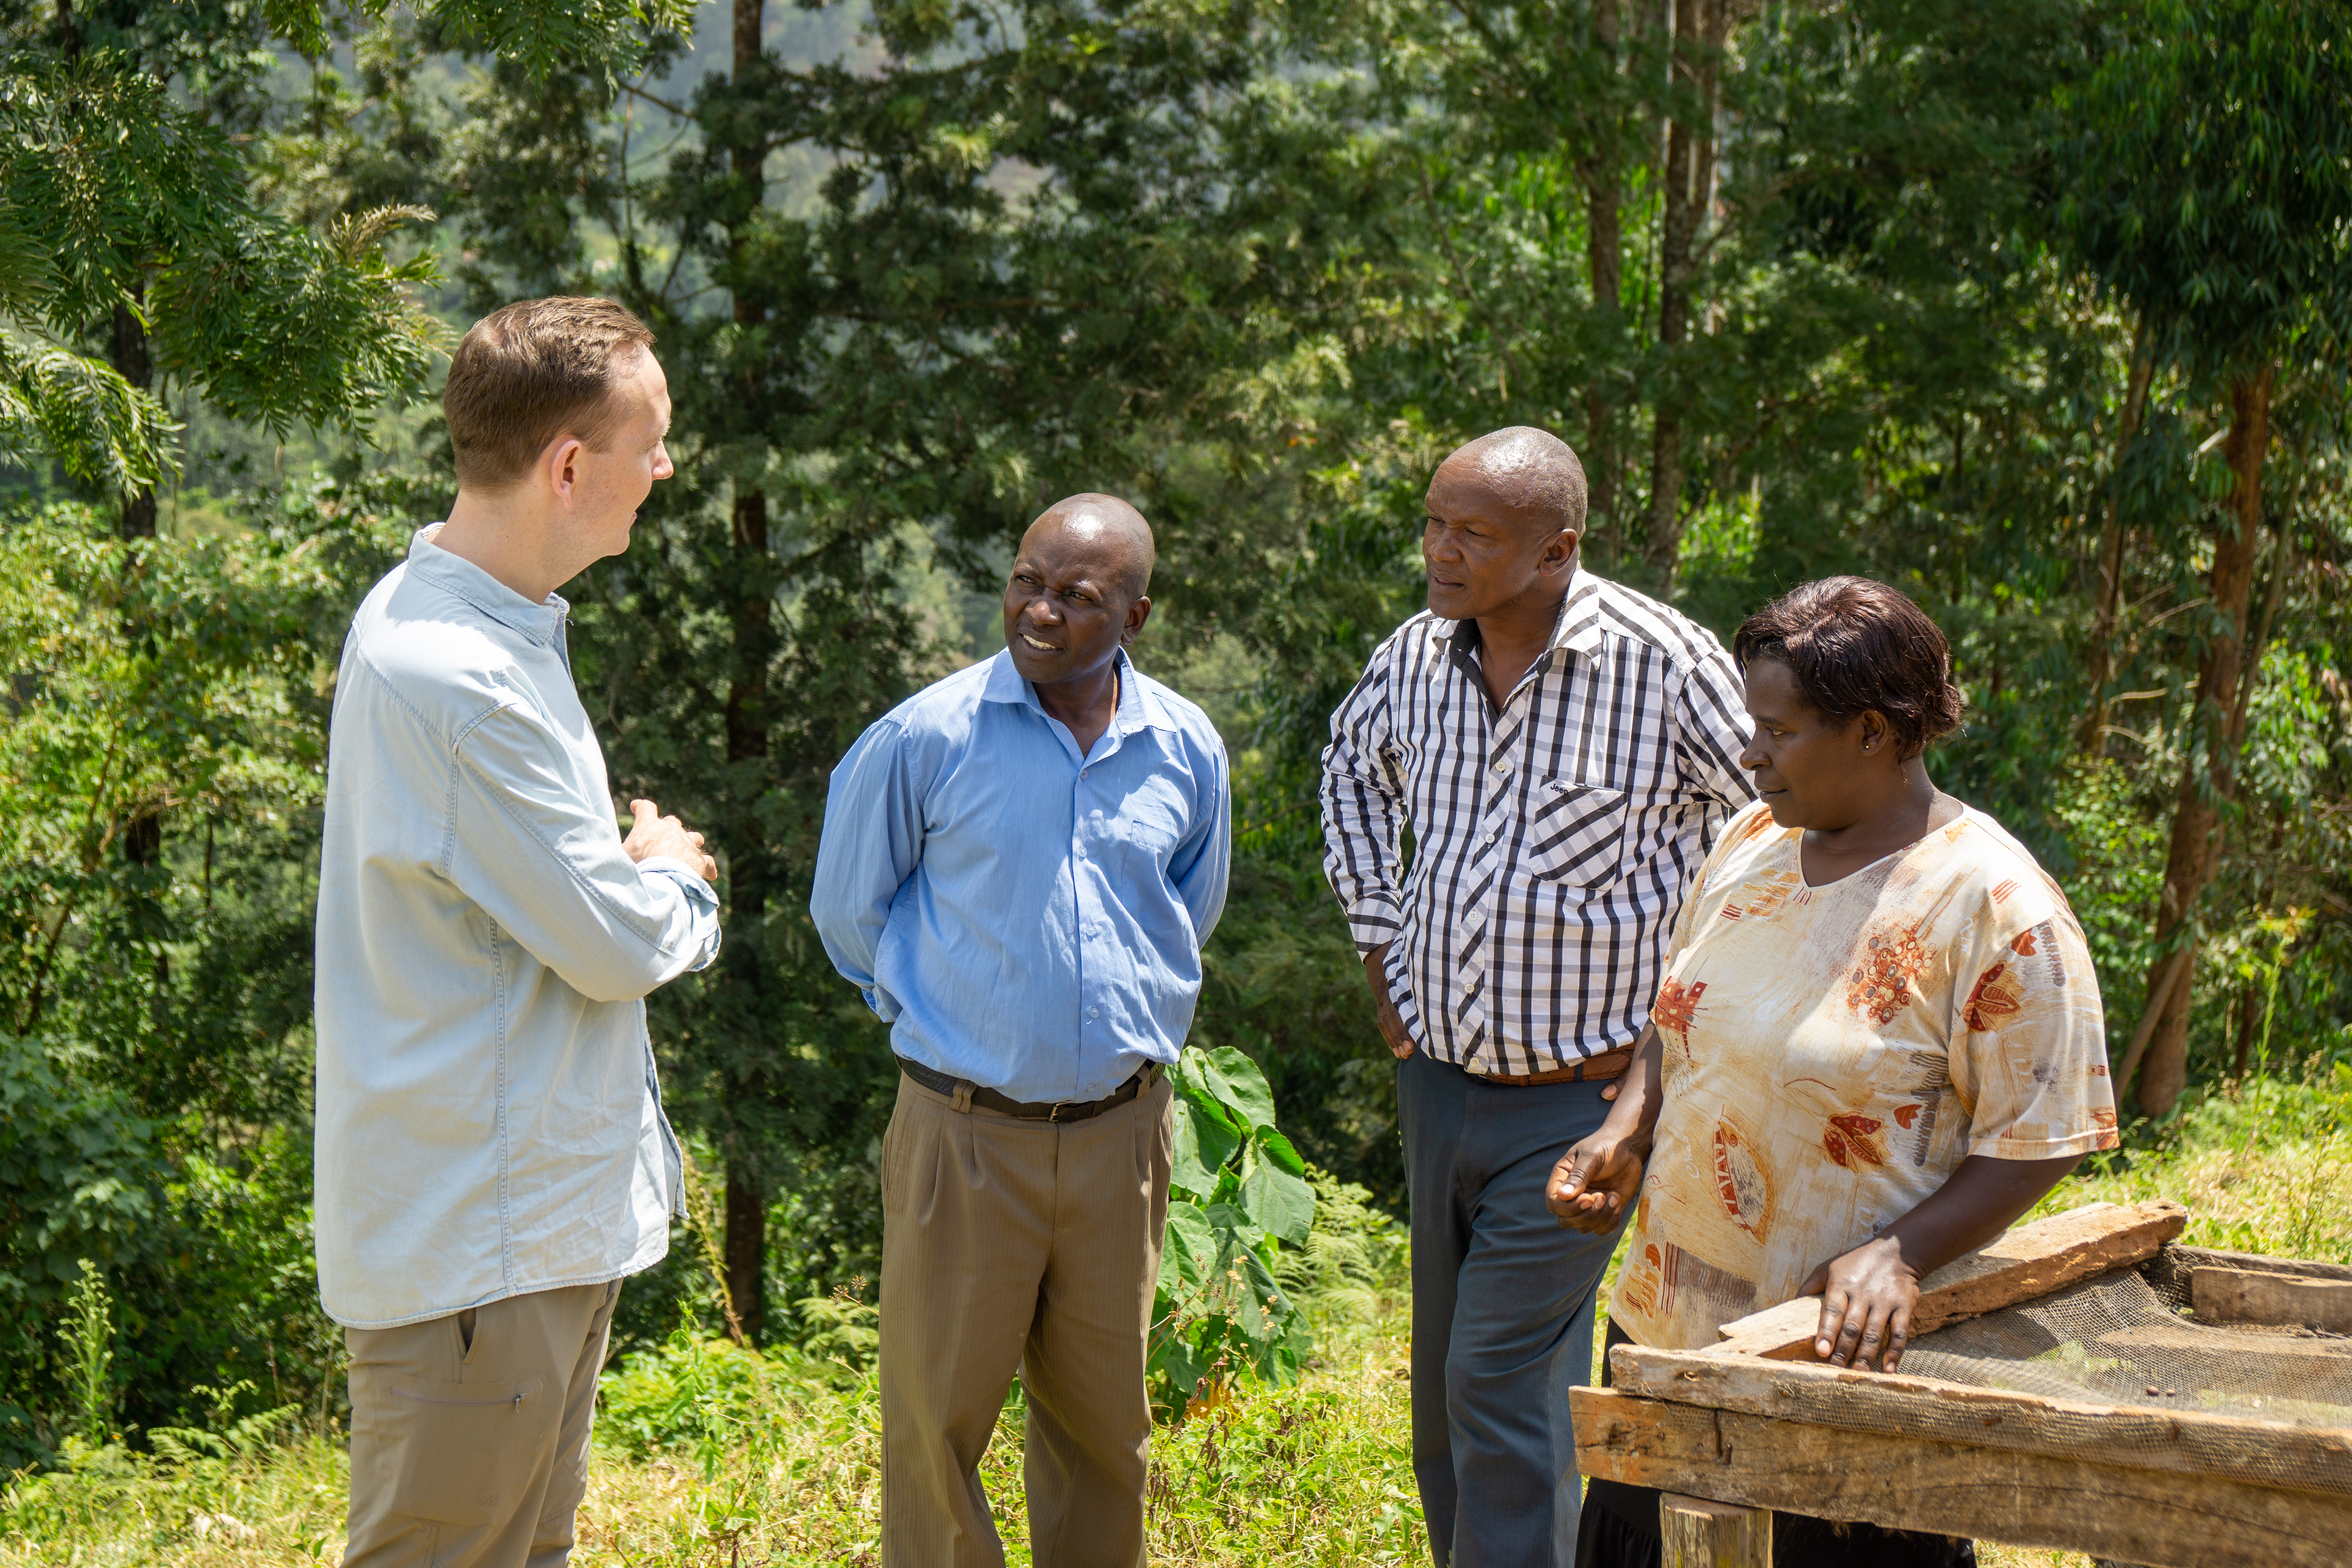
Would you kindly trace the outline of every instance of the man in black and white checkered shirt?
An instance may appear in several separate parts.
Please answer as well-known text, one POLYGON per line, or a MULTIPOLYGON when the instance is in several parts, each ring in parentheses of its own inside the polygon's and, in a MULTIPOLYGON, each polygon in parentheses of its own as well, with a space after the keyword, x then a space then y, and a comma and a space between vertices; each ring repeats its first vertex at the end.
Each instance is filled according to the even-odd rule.
POLYGON ((1348 914, 1393 1053, 1412 1206, 1413 1460, 1438 1568, 1573 1563, 1580 1497, 1565 1390, 1589 1375, 1594 1291, 1615 1240, 1562 1229, 1546 1209, 1545 1184, 1562 1149, 1598 1127, 1641 1033, 1685 894, 1722 824, 1754 795, 1738 760, 1749 730, 1738 676, 1717 638, 1670 608, 1580 569, 1586 482, 1575 453, 1549 433, 1520 426, 1486 436, 1449 456, 1430 485, 1423 549, 1431 605, 1383 641, 1334 718, 1322 788, 1328 877, 1348 914), (1412 863, 1400 858, 1400 827, 1411 825, 1412 863))

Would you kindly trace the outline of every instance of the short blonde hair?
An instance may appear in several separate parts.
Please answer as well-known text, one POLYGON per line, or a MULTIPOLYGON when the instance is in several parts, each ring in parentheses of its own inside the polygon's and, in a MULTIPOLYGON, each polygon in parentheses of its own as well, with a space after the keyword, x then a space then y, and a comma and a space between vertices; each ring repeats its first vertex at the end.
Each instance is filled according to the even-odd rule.
POLYGON ((593 449, 601 449, 621 415, 611 400, 614 363, 635 350, 651 350, 655 335, 635 314, 617 303, 596 298, 553 297, 510 303, 474 323, 453 354, 442 401, 460 488, 478 490, 500 490, 520 480, 541 451, 561 435, 573 435, 593 449))

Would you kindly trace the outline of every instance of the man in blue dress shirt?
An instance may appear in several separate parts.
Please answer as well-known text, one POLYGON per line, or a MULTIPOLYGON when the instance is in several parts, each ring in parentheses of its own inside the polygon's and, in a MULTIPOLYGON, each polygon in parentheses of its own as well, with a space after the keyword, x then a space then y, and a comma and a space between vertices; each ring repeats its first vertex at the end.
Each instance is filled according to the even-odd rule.
POLYGON ((977 1470, 1016 1369, 1027 1403, 1024 1484, 1038 1568, 1141 1568, 1149 1415, 1144 1358, 1171 1174, 1171 1090, 1164 1077, 1184 1043, 1201 985, 1200 949, 1223 909, 1229 859, 1229 766, 1218 734, 1199 708, 1137 671, 1124 649, 1147 619, 1153 541, 1142 515, 1117 498, 1083 493, 1049 508, 1024 535, 1004 596, 1006 651, 931 686, 873 724, 833 773, 811 910, 830 957, 890 1028, 903 1078, 884 1146, 880 1372, 884 1429, 882 1558, 887 1568, 954 1568, 1004 1561, 977 1470))

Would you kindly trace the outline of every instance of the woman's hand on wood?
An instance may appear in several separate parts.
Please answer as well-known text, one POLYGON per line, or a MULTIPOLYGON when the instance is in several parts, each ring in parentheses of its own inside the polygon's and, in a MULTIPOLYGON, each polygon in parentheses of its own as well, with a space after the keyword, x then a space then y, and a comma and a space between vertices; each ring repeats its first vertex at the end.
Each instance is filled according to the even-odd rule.
POLYGON ((1905 1348, 1919 1294, 1917 1272, 1906 1261, 1900 1241, 1883 1236, 1816 1268, 1798 1293, 1822 1295, 1822 1307, 1813 1347, 1818 1355, 1839 1366, 1853 1364, 1867 1370, 1875 1358, 1881 1371, 1895 1372, 1905 1348))
POLYGON ((1599 1130, 1575 1144, 1559 1160, 1547 1189, 1547 1205, 1563 1227, 1601 1236, 1615 1231, 1637 1197, 1643 1175, 1648 1140, 1627 1134, 1606 1123, 1599 1130))

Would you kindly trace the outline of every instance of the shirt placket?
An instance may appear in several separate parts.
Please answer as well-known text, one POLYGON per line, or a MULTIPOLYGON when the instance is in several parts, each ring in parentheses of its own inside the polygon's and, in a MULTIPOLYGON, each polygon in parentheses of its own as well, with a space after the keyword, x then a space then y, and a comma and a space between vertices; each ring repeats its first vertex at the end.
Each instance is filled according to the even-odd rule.
MULTIPOLYGON (((1548 673, 1555 655, 1549 651, 1534 664, 1507 696, 1500 712, 1486 724, 1476 845, 1472 857, 1472 893, 1465 901, 1473 923, 1459 938, 1462 956, 1457 1009, 1464 1033, 1465 1065, 1484 1055, 1499 1070, 1517 1070, 1504 1056, 1508 1045, 1495 1020, 1507 1013, 1496 993, 1503 975, 1493 955, 1507 937, 1505 902, 1511 886, 1503 859, 1508 847, 1518 840, 1512 828, 1524 811, 1528 787, 1523 763, 1528 722, 1534 701, 1531 691, 1548 673)), ((1473 689, 1483 718, 1486 706, 1483 684, 1473 689)))
POLYGON ((1105 734, 1109 745, 1082 763, 1073 782, 1073 826, 1074 909, 1077 927, 1074 950, 1077 956, 1080 1010, 1078 1061, 1075 1064, 1073 1086, 1087 1082, 1098 1050, 1111 1056, 1104 1019, 1106 994, 1114 979, 1114 965, 1108 960, 1111 926, 1105 909, 1089 847, 1101 844, 1106 819, 1097 774, 1118 752, 1124 735, 1116 717, 1105 734))

